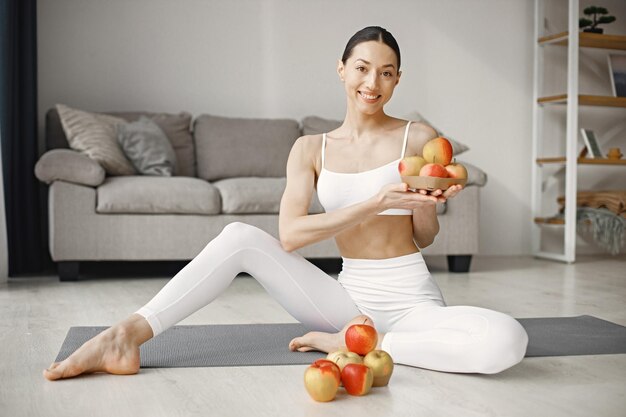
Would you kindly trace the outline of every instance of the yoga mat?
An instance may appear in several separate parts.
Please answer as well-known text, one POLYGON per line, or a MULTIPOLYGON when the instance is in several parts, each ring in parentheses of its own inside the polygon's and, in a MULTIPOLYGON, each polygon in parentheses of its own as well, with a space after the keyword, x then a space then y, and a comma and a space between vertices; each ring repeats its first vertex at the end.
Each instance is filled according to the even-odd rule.
MULTIPOLYGON (((287 345, 291 339, 302 335, 309 330, 299 322, 278 324, 208 325, 174 326, 141 346, 141 367, 187 367, 283 365, 308 364, 327 355, 321 352, 290 352, 287 345)), ((525 357, 611 354, 626 353, 626 327, 588 315, 574 317, 536 318, 518 319, 529 335, 529 343, 525 357)), ((55 361, 64 360, 86 341, 108 327, 71 327, 55 361)))

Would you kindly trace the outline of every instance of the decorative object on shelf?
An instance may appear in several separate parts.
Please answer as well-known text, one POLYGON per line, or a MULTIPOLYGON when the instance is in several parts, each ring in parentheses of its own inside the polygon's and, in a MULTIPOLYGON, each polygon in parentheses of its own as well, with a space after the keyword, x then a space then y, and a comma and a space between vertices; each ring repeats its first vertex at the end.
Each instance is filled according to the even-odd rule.
POLYGON ((626 55, 608 54, 607 58, 612 91, 614 97, 626 97, 626 55))
MULTIPOLYGON (((579 191, 577 194, 577 206, 576 215, 577 223, 582 227, 591 228, 593 231, 593 237, 599 246, 606 250, 613 255, 619 254, 624 245, 626 234, 626 190, 609 190, 607 191, 579 191)), ((560 196, 556 199, 560 207, 560 215, 556 217, 563 217, 565 202, 565 196, 560 196)))
POLYGON ((616 19, 614 16, 608 15, 608 10, 603 7, 591 6, 584 9, 583 12, 586 16, 592 17, 592 20, 585 18, 579 18, 579 28, 584 28, 583 32, 599 33, 599 34, 603 33, 603 29, 596 26, 602 24, 606 24, 614 22, 616 19))
POLYGON ((577 208, 577 223, 584 227, 593 231, 593 237, 599 246, 608 251, 612 255, 618 255, 624 245, 624 239, 626 228, 626 218, 617 215, 604 208, 597 209, 585 207, 577 208))
POLYGON ((620 148, 610 148, 608 154, 607 153, 608 159, 620 160, 623 155, 621 152, 620 148))
POLYGON ((594 132, 591 130, 585 129, 581 129, 581 133, 589 154, 593 158, 603 158, 603 156, 596 138, 594 132))

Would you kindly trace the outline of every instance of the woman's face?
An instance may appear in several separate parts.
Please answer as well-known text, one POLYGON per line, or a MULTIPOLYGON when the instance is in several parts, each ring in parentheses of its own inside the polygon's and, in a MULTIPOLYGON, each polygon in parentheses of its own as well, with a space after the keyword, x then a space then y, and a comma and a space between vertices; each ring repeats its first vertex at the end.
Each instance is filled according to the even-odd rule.
POLYGON ((353 103, 357 109, 366 114, 373 114, 379 111, 391 98, 395 87, 399 81, 401 73, 397 67, 397 58, 394 50, 382 42, 376 41, 367 41, 359 44, 353 48, 352 53, 345 65, 339 59, 337 72, 344 83, 348 101, 353 103))

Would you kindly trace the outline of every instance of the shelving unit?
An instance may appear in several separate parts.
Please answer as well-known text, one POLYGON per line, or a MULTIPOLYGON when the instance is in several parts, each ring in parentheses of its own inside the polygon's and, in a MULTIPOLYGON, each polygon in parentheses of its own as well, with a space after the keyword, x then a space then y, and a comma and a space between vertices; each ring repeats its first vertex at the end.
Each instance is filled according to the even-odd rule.
POLYGON ((576 216, 577 170, 579 164, 588 164, 612 166, 626 166, 626 160, 592 159, 577 154, 579 106, 590 106, 626 108, 626 98, 579 94, 578 87, 579 63, 579 48, 597 48, 611 50, 626 50, 626 36, 589 33, 579 32, 578 24, 579 16, 579 0, 569 0, 568 9, 568 31, 546 36, 541 33, 544 20, 543 0, 535 0, 535 31, 534 64, 532 185, 531 205, 532 209, 532 253, 538 257, 574 263, 576 255, 576 216), (543 196, 542 185, 543 167, 547 164, 563 164, 565 168, 565 208, 564 219, 547 218, 545 213, 541 213, 543 196), (566 156, 546 157, 542 155, 543 145, 543 111, 546 106, 566 105, 566 156), (541 95, 543 90, 544 48, 567 47, 567 93, 545 97, 541 95), (548 252, 541 249, 541 228, 547 225, 557 225, 564 228, 564 237, 563 252, 548 252), (577 97, 577 100, 570 100, 569 97, 577 97))

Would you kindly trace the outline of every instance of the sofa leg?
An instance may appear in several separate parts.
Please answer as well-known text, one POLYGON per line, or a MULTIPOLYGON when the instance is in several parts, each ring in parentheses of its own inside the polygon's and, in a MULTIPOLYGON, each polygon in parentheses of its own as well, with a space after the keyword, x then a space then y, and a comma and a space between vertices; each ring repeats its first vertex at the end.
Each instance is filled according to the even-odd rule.
POLYGON ((448 255, 447 258, 449 271, 451 272, 460 273, 469 272, 472 255, 448 255))
POLYGON ((61 281, 77 281, 79 276, 79 269, 80 263, 77 261, 63 261, 57 263, 58 274, 61 281))

